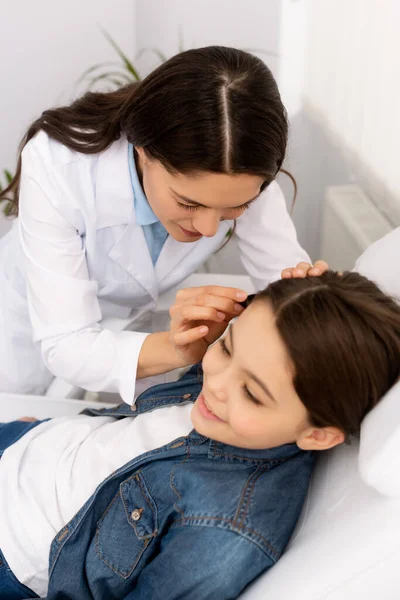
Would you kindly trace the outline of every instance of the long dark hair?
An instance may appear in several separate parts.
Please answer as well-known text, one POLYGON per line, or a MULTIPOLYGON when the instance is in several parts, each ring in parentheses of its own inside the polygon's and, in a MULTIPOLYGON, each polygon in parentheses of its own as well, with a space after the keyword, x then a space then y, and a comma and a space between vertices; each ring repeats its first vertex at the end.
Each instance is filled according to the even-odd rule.
POLYGON ((256 297, 255 301, 267 300, 271 304, 276 317, 276 326, 285 344, 294 367, 294 386, 299 397, 307 409, 311 423, 318 427, 335 426, 348 435, 358 433, 363 418, 400 377, 400 306, 373 283, 359 274, 347 272, 341 275, 330 270, 321 276, 302 279, 284 279, 273 283, 256 297))
POLYGON ((41 129, 60 143, 77 152, 89 154, 102 152, 123 134, 136 146, 142 147, 151 157, 160 161, 164 167, 174 172, 185 173, 204 171, 223 173, 245 173, 262 176, 265 187, 273 180, 280 169, 285 156, 288 130, 286 111, 281 101, 277 86, 271 72, 262 60, 244 51, 223 47, 214 46, 181 52, 157 68, 140 83, 133 83, 110 93, 89 92, 69 106, 47 110, 30 126, 20 145, 20 153, 15 177, 0 197, 5 199, 10 193, 14 214, 18 213, 18 196, 22 165, 21 152, 26 143, 41 129))

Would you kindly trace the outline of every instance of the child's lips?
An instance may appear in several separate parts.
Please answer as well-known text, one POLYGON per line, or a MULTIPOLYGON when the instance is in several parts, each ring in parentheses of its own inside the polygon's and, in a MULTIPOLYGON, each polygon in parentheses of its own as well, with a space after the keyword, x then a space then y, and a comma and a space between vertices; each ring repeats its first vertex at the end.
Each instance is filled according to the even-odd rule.
POLYGON ((199 405, 199 409, 203 417, 204 417, 209 420, 215 420, 220 422, 224 422, 224 420, 217 416, 213 411, 211 407, 207 401, 202 391, 200 395, 198 398, 199 405))

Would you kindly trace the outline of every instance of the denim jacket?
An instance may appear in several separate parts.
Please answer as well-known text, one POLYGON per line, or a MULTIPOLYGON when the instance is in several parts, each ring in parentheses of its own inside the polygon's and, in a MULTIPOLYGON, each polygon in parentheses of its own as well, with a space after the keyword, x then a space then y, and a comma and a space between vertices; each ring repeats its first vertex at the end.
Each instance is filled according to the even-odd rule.
MULTIPOLYGON (((81 509, 53 540, 49 561, 49 587, 47 600, 121 600, 203 600, 207 599, 220 600, 236 598, 248 583, 274 564, 280 557, 293 531, 305 498, 314 461, 313 453, 301 451, 294 443, 267 450, 251 450, 234 447, 203 437, 194 430, 187 436, 176 439, 164 446, 139 456, 118 469, 102 482, 81 509)), ((202 389, 202 370, 196 365, 178 382, 156 386, 144 392, 133 407, 124 404, 115 408, 85 411, 93 415, 112 415, 118 418, 127 418, 164 406, 193 402, 202 389)))

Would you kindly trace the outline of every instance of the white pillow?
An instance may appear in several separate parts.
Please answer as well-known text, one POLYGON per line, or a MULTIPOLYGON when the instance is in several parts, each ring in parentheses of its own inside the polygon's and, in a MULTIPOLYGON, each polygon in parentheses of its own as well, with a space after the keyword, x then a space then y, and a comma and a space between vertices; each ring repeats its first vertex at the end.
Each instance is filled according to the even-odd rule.
POLYGON ((400 226, 394 230, 367 248, 367 249, 356 262, 354 270, 374 281, 384 292, 395 298, 400 302, 400 226))
MULTIPOLYGON (((361 427, 361 434, 359 458, 359 470, 362 478, 366 484, 373 487, 382 494, 389 496, 400 496, 400 382, 394 386, 364 420, 361 427)), ((355 270, 372 280, 385 292, 400 302, 400 226, 370 246, 356 262, 355 270)))
POLYGON ((358 460, 360 476, 367 485, 372 487, 385 496, 400 497, 400 382, 398 382, 365 418, 361 426, 360 450, 358 460))

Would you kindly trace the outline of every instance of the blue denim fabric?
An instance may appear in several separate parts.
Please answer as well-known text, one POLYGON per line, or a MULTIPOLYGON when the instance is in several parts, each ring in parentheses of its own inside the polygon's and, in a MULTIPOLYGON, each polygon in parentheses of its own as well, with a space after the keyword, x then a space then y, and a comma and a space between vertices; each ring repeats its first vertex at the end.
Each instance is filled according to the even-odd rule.
POLYGON ((21 438, 26 433, 31 429, 43 422, 43 421, 28 422, 20 421, 15 421, 7 423, 0 423, 0 459, 6 449, 21 438))
MULTIPOLYGON (((248 583, 277 562, 288 543, 302 508, 314 462, 314 453, 301 451, 294 443, 267 450, 251 450, 232 447, 203 437, 193 430, 190 434, 136 458, 117 470, 101 483, 93 495, 53 540, 49 560, 50 579, 47 600, 70 599, 95 600, 196 600, 237 598, 248 583)), ((131 417, 160 407, 192 402, 197 398, 202 386, 202 373, 200 367, 194 367, 178 382, 156 386, 144 392, 132 408, 125 404, 112 409, 103 409, 85 412, 94 415, 112 415, 118 418, 131 417)))
MULTIPOLYGON (((12 572, 4 556, 0 549, 0 600, 21 600, 29 598, 39 598, 36 594, 28 588, 19 582, 12 572)), ((10 423, 0 423, 0 458, 6 449, 21 438, 28 431, 40 424, 42 421, 30 422, 15 421, 10 423)))
POLYGON ((1 600, 24 600, 30 598, 39 598, 36 594, 20 583, 13 574, 0 549, 0 596, 1 600))

